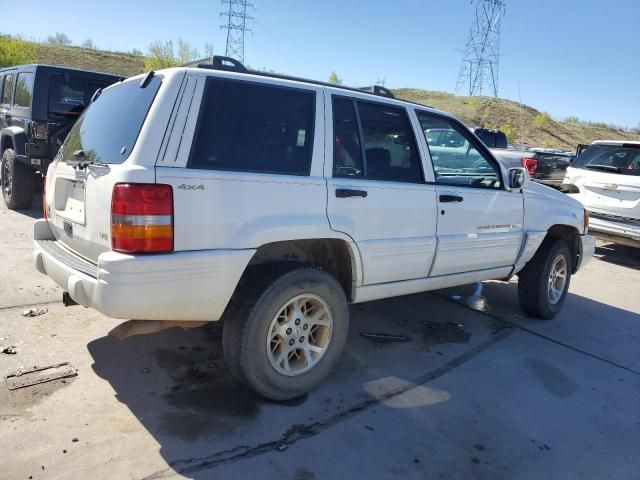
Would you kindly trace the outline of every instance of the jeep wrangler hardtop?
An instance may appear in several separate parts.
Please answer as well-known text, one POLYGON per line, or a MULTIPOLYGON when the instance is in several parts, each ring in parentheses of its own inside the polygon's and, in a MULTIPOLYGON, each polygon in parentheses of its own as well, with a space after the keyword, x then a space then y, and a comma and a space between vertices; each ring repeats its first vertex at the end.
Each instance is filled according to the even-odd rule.
POLYGON ((5 203, 9 209, 25 209, 31 206, 35 189, 41 185, 42 177, 70 129, 96 91, 122 79, 115 75, 55 66, 33 64, 0 69, 0 126, 1 186, 5 203))
POLYGON ((176 325, 187 327, 222 319, 224 357, 234 375, 263 396, 279 400, 297 397, 315 388, 328 374, 343 350, 348 332, 349 304, 518 275, 520 304, 528 315, 549 319, 559 311, 567 295, 571 276, 594 254, 594 240, 587 234, 588 217, 580 203, 554 190, 529 182, 526 170, 502 168, 481 141, 454 117, 421 105, 394 99, 390 91, 378 87, 367 91, 247 70, 235 60, 214 56, 213 63, 202 68, 173 68, 136 77, 104 89, 77 121, 47 172, 43 219, 34 222, 35 267, 62 286, 67 303, 76 302, 115 318, 142 320, 141 332, 176 325), (429 148, 429 130, 447 130, 452 143, 468 143, 468 150, 429 148))

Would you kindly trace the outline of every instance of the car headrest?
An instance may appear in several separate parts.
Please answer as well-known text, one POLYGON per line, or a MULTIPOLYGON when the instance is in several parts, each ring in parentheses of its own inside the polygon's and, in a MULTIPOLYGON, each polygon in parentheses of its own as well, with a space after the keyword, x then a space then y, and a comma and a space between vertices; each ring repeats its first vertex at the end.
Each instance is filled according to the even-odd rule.
POLYGON ((366 150, 367 166, 370 171, 375 172, 379 172, 384 171, 390 167, 391 163, 391 155, 389 150, 384 148, 371 148, 366 150))

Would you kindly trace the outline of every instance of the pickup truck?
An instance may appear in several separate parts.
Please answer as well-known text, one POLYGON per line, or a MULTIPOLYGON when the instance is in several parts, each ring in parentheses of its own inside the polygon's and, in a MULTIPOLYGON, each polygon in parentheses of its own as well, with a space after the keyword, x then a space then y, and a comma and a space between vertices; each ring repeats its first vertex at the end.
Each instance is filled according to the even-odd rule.
POLYGON ((506 169, 457 118, 429 107, 395 99, 389 90, 378 87, 367 91, 247 69, 234 59, 214 56, 213 63, 196 68, 173 68, 134 77, 102 90, 76 122, 47 173, 44 218, 34 222, 34 266, 64 288, 66 304, 76 302, 114 318, 139 320, 146 332, 172 326, 193 327, 222 320, 223 351, 228 368, 238 380, 269 399, 285 400, 307 393, 328 376, 344 348, 349 329, 349 304, 494 279, 503 280, 518 275, 518 296, 523 310, 530 316, 550 320, 562 309, 572 276, 593 256, 594 247, 584 207, 572 198, 530 181, 524 168, 506 169), (458 145, 469 143, 463 158, 441 145, 458 145))
POLYGON ((560 190, 564 190, 563 181, 567 169, 575 157, 571 153, 548 149, 513 149, 507 148, 506 136, 499 130, 493 129, 477 128, 472 130, 488 147, 495 157, 508 168, 517 167, 525 167, 533 180, 537 182, 560 190))

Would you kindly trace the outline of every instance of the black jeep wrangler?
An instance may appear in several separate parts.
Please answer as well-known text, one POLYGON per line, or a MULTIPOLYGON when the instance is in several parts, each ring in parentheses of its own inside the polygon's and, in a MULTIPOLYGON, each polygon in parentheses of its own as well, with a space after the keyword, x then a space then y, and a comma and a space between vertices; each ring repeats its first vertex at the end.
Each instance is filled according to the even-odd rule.
POLYGON ((75 121, 89 103, 95 91, 118 81, 122 78, 108 74, 44 65, 25 65, 0 69, 0 151, 2 155, 1 174, 1 184, 4 201, 9 209, 26 209, 31 206, 35 189, 41 185, 41 179, 75 121))

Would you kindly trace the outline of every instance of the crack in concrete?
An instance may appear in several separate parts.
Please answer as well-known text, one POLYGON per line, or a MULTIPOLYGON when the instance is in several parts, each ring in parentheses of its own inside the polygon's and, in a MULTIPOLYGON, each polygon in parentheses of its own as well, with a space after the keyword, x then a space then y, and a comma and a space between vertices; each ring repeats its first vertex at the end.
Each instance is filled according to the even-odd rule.
POLYGON ((634 369, 618 363, 614 361, 563 342, 515 323, 489 311, 474 308, 466 304, 447 297, 433 294, 434 295, 449 302, 462 306, 472 311, 489 317, 509 327, 520 330, 563 347, 589 357, 603 362, 626 371, 635 375, 640 375, 640 371, 634 369))
POLYGON ((493 335, 486 340, 470 350, 439 367, 423 374, 411 380, 408 384, 398 388, 376 398, 370 398, 353 406, 347 410, 309 424, 292 426, 278 439, 262 443, 252 447, 244 445, 225 450, 203 457, 177 460, 169 463, 169 468, 157 471, 143 478, 147 480, 163 478, 176 474, 188 474, 211 469, 223 464, 227 464, 254 457, 285 447, 291 446, 301 440, 312 437, 337 424, 354 417, 369 409, 417 387, 428 383, 463 365, 498 342, 510 336, 514 331, 504 330, 493 335))

